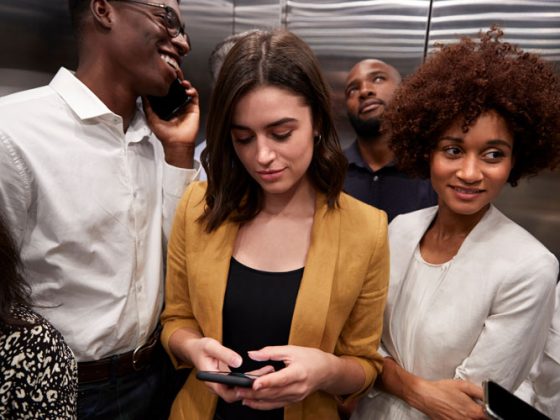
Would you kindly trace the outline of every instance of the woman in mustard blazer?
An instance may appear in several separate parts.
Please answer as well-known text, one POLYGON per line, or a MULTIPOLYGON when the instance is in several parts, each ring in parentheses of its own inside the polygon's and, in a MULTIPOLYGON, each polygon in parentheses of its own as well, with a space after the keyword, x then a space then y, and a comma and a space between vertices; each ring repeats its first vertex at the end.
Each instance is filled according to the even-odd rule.
POLYGON ((361 396, 371 385, 380 371, 381 357, 377 354, 388 282, 388 252, 385 214, 342 193, 346 163, 332 122, 328 90, 312 52, 302 40, 287 31, 252 33, 238 41, 226 58, 212 97, 207 129, 208 146, 202 157, 209 183, 194 183, 187 191, 178 207, 168 250, 167 282, 162 341, 176 366, 194 368, 172 406, 171 419, 338 419, 336 396, 343 401, 361 396), (252 372, 258 376, 250 389, 197 380, 198 371, 252 372))

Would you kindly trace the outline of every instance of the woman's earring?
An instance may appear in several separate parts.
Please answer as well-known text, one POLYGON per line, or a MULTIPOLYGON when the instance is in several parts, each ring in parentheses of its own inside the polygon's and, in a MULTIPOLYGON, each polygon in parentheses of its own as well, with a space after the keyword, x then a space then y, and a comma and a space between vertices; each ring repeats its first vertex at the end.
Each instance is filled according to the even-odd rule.
POLYGON ((316 135, 315 134, 314 139, 315 145, 317 145, 321 143, 322 141, 322 135, 320 134, 316 135))

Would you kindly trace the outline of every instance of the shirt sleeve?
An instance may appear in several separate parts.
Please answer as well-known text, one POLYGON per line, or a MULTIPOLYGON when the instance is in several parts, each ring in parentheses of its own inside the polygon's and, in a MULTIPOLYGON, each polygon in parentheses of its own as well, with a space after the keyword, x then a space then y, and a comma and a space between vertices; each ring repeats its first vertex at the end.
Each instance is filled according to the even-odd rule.
POLYGON ((174 216, 178 203, 183 195, 188 185, 197 180, 199 175, 201 166, 199 162, 195 160, 193 169, 188 169, 180 168, 170 165, 164 161, 163 166, 163 230, 165 243, 167 243, 170 234, 174 216))
POLYGON ((343 403, 359 397, 369 390, 382 368, 382 356, 377 352, 380 343, 383 324, 383 315, 387 296, 389 276, 389 252, 387 234, 387 220, 384 213, 382 217, 378 218, 379 222, 375 230, 375 241, 371 246, 372 251, 365 280, 360 294, 345 324, 335 350, 335 354, 355 361, 363 368, 365 375, 365 380, 362 388, 352 395, 345 396, 343 403))
POLYGON ((560 285, 556 286, 556 308, 553 320, 548 332, 547 340, 543 354, 535 376, 532 380, 533 389, 534 393, 532 402, 536 408, 554 419, 560 419, 560 285))
POLYGON ((29 169, 25 161, 19 152, 12 139, 5 133, 0 130, 0 208, 10 229, 16 243, 20 248, 24 237, 26 227, 29 222, 29 209, 33 200, 33 194, 32 190, 33 182, 33 178, 29 169))
POLYGON ((554 307, 554 288, 558 272, 558 262, 551 254, 528 259, 513 266, 496 293, 491 311, 487 318, 480 336, 470 354, 455 371, 455 379, 466 379, 478 384, 485 380, 491 379, 510 390, 516 389, 528 375, 531 368, 544 346, 547 335, 546 325, 550 325, 554 307))

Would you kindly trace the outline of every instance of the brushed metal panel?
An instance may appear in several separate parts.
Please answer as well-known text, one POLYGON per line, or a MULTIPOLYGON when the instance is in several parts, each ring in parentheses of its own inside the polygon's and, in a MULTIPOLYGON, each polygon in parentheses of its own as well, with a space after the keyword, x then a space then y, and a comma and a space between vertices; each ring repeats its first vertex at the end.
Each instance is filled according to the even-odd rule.
POLYGON ((496 202, 496 206, 512 219, 529 231, 536 237, 552 252, 560 259, 560 171, 547 171, 542 173, 537 177, 522 180, 516 188, 506 187, 496 202))
POLYGON ((504 29, 506 40, 522 47, 527 51, 537 53, 551 61, 560 62, 560 2, 556 0, 511 0, 506 2, 502 1, 480 0, 469 1, 461 0, 434 0, 429 37, 429 45, 433 46, 436 41, 445 43, 457 41, 457 35, 472 36, 496 23, 504 29))
POLYGON ((0 0, 0 26, 1 30, 0 43, 0 95, 41 85, 50 79, 53 73, 62 65, 73 69, 77 61, 72 34, 69 14, 67 10, 67 1, 61 0, 40 1, 36 0, 0 0))
POLYGON ((272 29, 282 26, 282 14, 281 1, 277 0, 235 0, 234 33, 237 33, 252 29, 272 29))
POLYGON ((361 1, 311 1, 301 2, 288 0, 286 25, 288 29, 298 34, 310 44, 318 56, 344 58, 352 62, 364 58, 376 57, 394 63, 405 75, 413 70, 422 60, 424 42, 426 34, 429 0, 403 1, 383 1, 379 0, 361 1))

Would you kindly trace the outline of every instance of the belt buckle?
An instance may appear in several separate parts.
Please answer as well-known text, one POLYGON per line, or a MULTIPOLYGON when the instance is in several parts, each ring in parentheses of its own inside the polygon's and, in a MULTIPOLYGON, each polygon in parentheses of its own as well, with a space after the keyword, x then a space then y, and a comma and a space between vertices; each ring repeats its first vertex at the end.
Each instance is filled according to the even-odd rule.
POLYGON ((144 345, 135 348, 132 354, 132 366, 135 371, 141 371, 143 368, 143 366, 138 366, 139 361, 137 359, 143 351, 148 351, 153 349, 157 343, 159 335, 157 330, 144 345))
POLYGON ((137 372, 142 370, 142 367, 137 366, 138 361, 137 360, 137 355, 139 355, 141 350, 143 349, 142 346, 138 346, 140 347, 135 348, 132 355, 132 366, 135 372, 136 371, 137 372))

